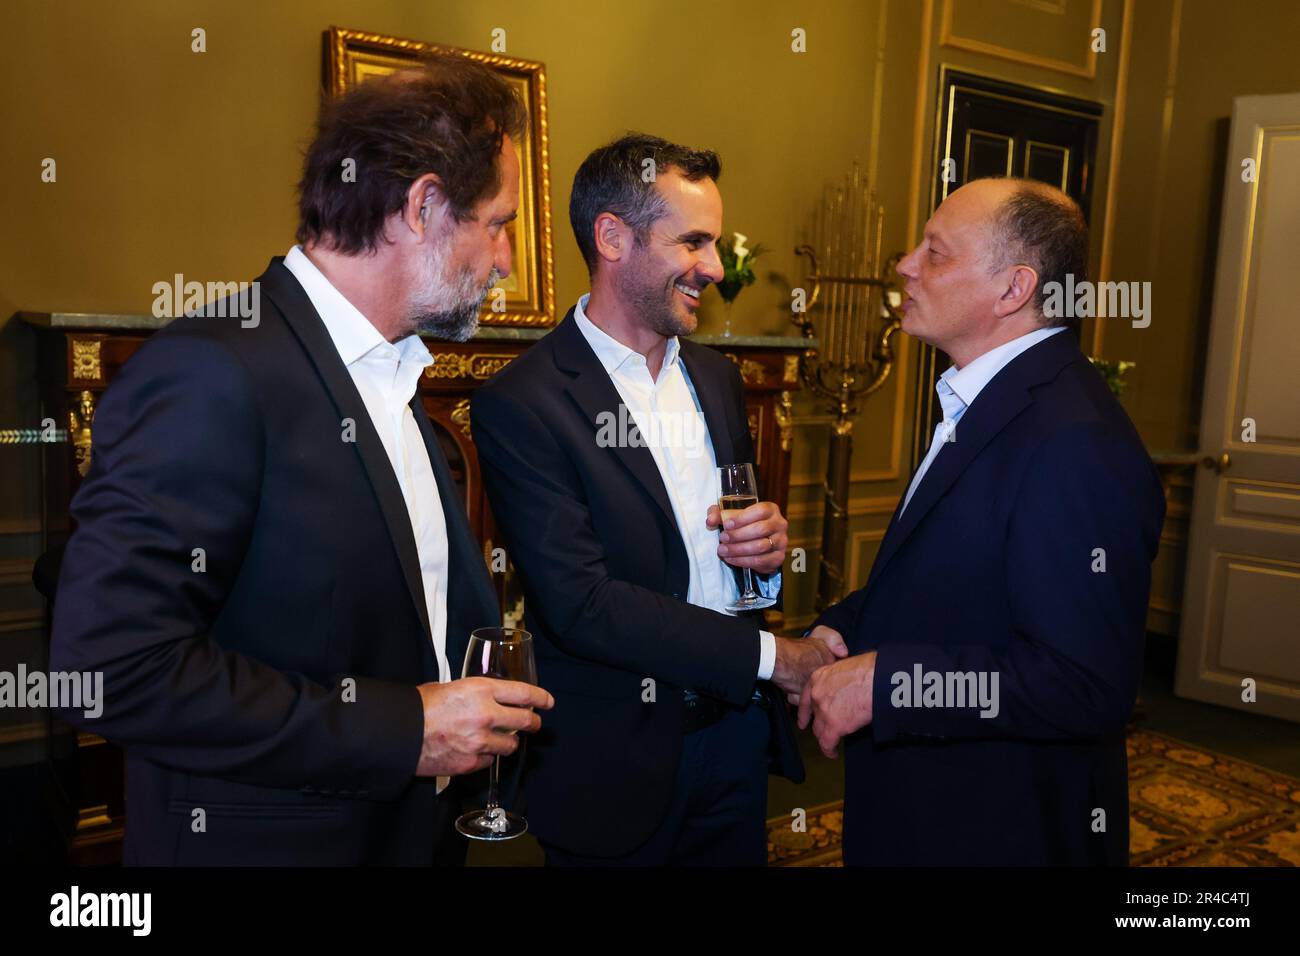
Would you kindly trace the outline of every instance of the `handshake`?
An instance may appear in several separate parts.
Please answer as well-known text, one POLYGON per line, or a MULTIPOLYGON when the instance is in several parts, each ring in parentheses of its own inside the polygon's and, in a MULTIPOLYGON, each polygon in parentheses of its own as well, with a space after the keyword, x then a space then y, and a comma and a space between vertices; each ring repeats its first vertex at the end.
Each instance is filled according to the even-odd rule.
POLYGON ((802 639, 777 638, 777 657, 771 680, 786 694, 788 702, 799 707, 798 722, 801 730, 811 722, 821 750, 827 757, 836 758, 839 739, 871 723, 872 716, 872 693, 876 656, 876 651, 851 657, 841 634, 832 628, 820 625, 802 639))

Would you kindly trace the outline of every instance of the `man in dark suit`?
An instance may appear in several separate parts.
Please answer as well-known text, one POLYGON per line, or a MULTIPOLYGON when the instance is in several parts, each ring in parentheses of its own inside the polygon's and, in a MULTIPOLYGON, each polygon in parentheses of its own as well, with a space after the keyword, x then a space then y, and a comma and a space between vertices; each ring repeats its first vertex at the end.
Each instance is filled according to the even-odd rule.
POLYGON ((64 717, 123 746, 127 757, 126 863, 167 865, 420 864, 463 862, 464 843, 453 830, 457 806, 451 776, 476 771, 518 744, 505 730, 535 730, 550 695, 524 684, 479 678, 454 682, 471 629, 501 622, 486 568, 415 385, 430 359, 419 330, 461 340, 472 333, 486 290, 511 268, 505 226, 518 204, 518 165, 510 138, 522 128, 522 107, 495 74, 462 58, 438 58, 422 70, 368 82, 326 107, 301 180, 299 246, 272 261, 248 300, 219 302, 156 333, 122 369, 96 414, 92 466, 71 507, 77 525, 63 560, 53 621, 51 669, 104 672, 104 714, 92 721, 71 710, 64 717), (354 159, 356 177, 340 175, 354 159))
POLYGON ((823 641, 776 639, 752 616, 734 616, 722 610, 737 596, 733 568, 751 568, 771 595, 779 592, 787 524, 774 503, 759 501, 719 527, 717 465, 753 461, 741 379, 734 365, 719 353, 679 338, 695 331, 699 295, 723 274, 715 247, 722 221, 718 156, 635 133, 593 152, 577 171, 569 216, 591 275, 591 288, 554 331, 475 392, 471 421, 491 505, 524 586, 528 625, 537 642, 539 680, 556 694, 557 706, 531 750, 525 781, 529 820, 552 864, 700 865, 765 863, 766 786, 770 752, 779 751, 776 768, 796 778, 802 774, 783 693, 797 693, 811 669, 836 657, 823 641))
POLYGON ((852 656, 816 672, 802 694, 799 722, 811 720, 822 749, 830 756, 845 741, 845 861, 851 865, 985 865, 1126 864, 1129 849, 1125 731, 1140 681, 1150 574, 1164 514, 1164 497, 1154 468, 1130 420, 1078 347, 1075 325, 1043 306, 1055 283, 1086 281, 1087 229, 1079 208, 1059 190, 1021 179, 976 180, 948 197, 927 224, 921 243, 897 268, 906 281, 905 331, 946 352, 954 363, 936 386, 946 417, 888 528, 866 586, 821 615, 813 634, 843 633, 852 656))

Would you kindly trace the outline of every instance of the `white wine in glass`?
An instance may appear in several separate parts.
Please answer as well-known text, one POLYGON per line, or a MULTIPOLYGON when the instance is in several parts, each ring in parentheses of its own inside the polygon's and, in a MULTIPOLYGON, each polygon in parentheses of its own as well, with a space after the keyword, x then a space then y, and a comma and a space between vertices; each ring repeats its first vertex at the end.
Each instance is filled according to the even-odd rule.
MULTIPOLYGON (((751 463, 741 463, 718 467, 720 485, 719 506, 723 522, 758 502, 758 490, 751 463)), ((736 601, 726 606, 727 610, 735 612, 757 610, 773 606, 777 601, 758 594, 753 585, 751 568, 745 567, 743 571, 744 591, 736 601)))

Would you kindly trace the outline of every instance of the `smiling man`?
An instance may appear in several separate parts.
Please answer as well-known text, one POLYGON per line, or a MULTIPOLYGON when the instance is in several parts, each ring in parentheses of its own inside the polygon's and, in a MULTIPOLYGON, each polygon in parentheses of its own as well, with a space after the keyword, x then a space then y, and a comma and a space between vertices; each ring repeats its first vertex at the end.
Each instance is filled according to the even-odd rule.
POLYGON ((772 502, 758 502, 718 529, 718 465, 754 461, 740 374, 725 356, 682 338, 696 331, 700 295, 724 274, 715 247, 722 227, 718 156, 635 133, 592 152, 575 175, 570 219, 592 284, 558 327, 475 393, 472 424, 491 504, 524 585, 529 629, 536 637, 539 679, 557 698, 547 731, 530 750, 528 817, 552 864, 667 865, 763 865, 766 857, 765 814, 768 765, 794 778, 802 775, 783 695, 798 693, 810 671, 844 653, 841 641, 777 639, 752 618, 733 616, 723 609, 738 596, 733 568, 751 568, 771 595, 779 591, 787 521, 772 502), (629 417, 637 424, 611 444, 601 423, 629 417))
POLYGON ((993 865, 1124 864, 1129 850, 1125 731, 1140 679, 1150 575, 1165 508, 1156 472, 1131 422, 1079 348, 1075 330, 1043 317, 1043 285, 1086 278, 1088 235, 1082 212, 1064 192, 1029 180, 997 179, 976 181, 952 193, 926 225, 922 241, 898 266, 908 297, 902 330, 944 351, 954 362, 936 385, 944 417, 891 522, 865 587, 823 614, 811 634, 830 640, 842 633, 852 656, 814 672, 802 696, 799 722, 812 724, 824 753, 845 742, 845 862, 851 865, 993 865))

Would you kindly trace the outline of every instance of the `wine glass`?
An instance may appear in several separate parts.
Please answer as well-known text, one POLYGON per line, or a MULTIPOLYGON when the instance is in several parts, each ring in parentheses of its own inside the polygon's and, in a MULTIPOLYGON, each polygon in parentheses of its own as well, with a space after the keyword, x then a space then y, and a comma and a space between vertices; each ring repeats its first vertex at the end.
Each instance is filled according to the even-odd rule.
MULTIPOLYGON (((758 492, 752 466, 749 462, 720 466, 718 470, 720 483, 719 504, 722 522, 758 502, 758 492)), ((762 609, 773 606, 777 601, 762 596, 755 591, 750 567, 743 568, 744 590, 736 601, 726 606, 727 610, 737 612, 762 609)))
MULTIPOLYGON (((503 627, 488 627, 474 630, 471 634, 461 677, 483 676, 498 679, 520 681, 535 685, 537 681, 531 633, 523 630, 503 627)), ((482 810, 477 810, 461 815, 456 822, 457 831, 470 838, 488 841, 509 840, 527 832, 527 820, 521 816, 506 811, 498 802, 498 788, 500 756, 496 755, 491 763, 487 806, 482 810)))

